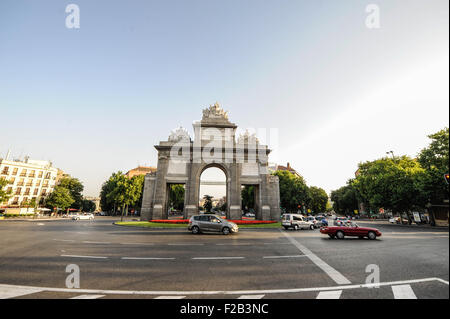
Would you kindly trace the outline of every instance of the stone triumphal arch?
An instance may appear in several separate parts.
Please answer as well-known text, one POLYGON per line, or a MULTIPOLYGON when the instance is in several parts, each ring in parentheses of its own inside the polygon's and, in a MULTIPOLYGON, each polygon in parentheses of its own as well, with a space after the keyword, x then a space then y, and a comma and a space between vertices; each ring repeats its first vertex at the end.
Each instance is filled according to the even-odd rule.
POLYGON ((157 171, 146 175, 141 213, 141 220, 168 219, 168 200, 170 187, 174 184, 184 184, 185 189, 184 204, 184 218, 189 218, 193 215, 198 214, 199 209, 198 205, 200 188, 200 177, 203 171, 211 167, 217 167, 224 172, 226 179, 226 200, 227 204, 226 217, 230 219, 241 219, 241 186, 252 185, 255 189, 255 203, 256 219, 263 220, 278 220, 280 216, 280 207, 279 184, 278 177, 269 174, 268 167, 268 158, 270 150, 267 146, 260 144, 256 136, 248 131, 236 138, 236 124, 230 122, 227 113, 217 103, 203 111, 202 120, 193 124, 194 132, 194 141, 185 129, 180 128, 172 132, 167 141, 162 141, 154 147, 158 150, 158 158, 157 171))

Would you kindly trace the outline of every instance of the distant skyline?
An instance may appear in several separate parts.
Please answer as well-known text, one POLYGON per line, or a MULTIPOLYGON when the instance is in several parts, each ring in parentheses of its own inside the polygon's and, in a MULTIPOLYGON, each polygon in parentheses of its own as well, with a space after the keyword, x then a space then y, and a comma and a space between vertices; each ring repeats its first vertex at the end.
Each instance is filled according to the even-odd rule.
POLYGON ((5 0, 0 3, 0 158, 11 149, 11 158, 29 156, 33 159, 50 160, 57 167, 83 182, 86 196, 98 196, 101 185, 114 171, 125 172, 139 165, 157 166, 157 153, 153 146, 167 139, 172 129, 183 125, 193 137, 192 121, 201 120, 202 110, 217 101, 229 114, 229 118, 241 128, 277 128, 280 141, 269 160, 285 166, 288 161, 304 178, 308 185, 322 187, 328 192, 342 186, 354 176, 358 163, 382 157, 391 150, 396 154, 414 156, 430 142, 426 136, 449 126, 449 2, 445 0, 382 0, 374 2, 359 0, 334 0, 220 1, 216 0, 120 1, 44 1, 5 0), (380 29, 368 29, 365 24, 367 4, 376 3, 380 9, 380 29), (80 7, 80 29, 67 29, 65 8, 71 2, 80 7))

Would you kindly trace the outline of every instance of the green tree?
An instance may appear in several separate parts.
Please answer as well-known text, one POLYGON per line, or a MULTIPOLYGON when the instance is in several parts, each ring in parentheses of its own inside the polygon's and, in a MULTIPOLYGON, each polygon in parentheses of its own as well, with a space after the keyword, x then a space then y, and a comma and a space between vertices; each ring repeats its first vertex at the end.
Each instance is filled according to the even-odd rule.
POLYGON ((4 190, 5 187, 10 184, 6 179, 2 178, 0 178, 0 204, 2 204, 4 202, 8 201, 11 196, 11 192, 4 190))
POLYGON ((390 210, 394 213, 406 213, 419 206, 420 191, 417 187, 417 178, 422 175, 424 171, 417 160, 404 156, 395 159, 385 158, 369 162, 359 164, 359 174, 351 183, 361 197, 365 205, 372 210, 378 210, 378 208, 382 208, 390 210))
POLYGON ((242 204, 242 209, 247 212, 250 208, 254 208, 255 204, 255 187, 251 185, 246 185, 242 188, 241 192, 242 204))
POLYGON ((64 210, 70 207, 74 202, 74 200, 71 195, 70 191, 66 188, 59 185, 57 185, 49 196, 46 201, 46 205, 51 208, 58 208, 62 210, 64 210))
POLYGON ((331 192, 331 199, 333 203, 333 208, 335 212, 342 215, 346 215, 351 214, 358 209, 359 203, 357 192, 351 184, 350 180, 347 185, 340 188, 331 192))
POLYGON ((184 207, 184 203, 185 189, 183 185, 179 184, 175 184, 170 186, 169 206, 176 210, 181 211, 183 211, 184 207))
POLYGON ((210 213, 213 206, 212 201, 212 199, 213 197, 209 195, 204 195, 203 199, 205 200, 203 207, 206 213, 210 213))
POLYGON ((309 192, 311 199, 310 203, 310 207, 312 210, 314 214, 322 213, 326 211, 326 209, 328 201, 328 196, 326 192, 326 191, 321 188, 313 186, 312 186, 310 187, 309 188, 309 192))
POLYGON ((418 156, 418 161, 424 169, 423 174, 419 175, 416 182, 420 192, 420 201, 424 207, 429 201, 433 204, 442 204, 443 200, 448 199, 449 195, 449 187, 444 178, 444 174, 449 173, 449 129, 446 128, 434 134, 427 136, 432 140, 428 147, 422 149, 418 156))
POLYGON ((82 205, 81 210, 84 212, 94 212, 96 207, 95 203, 93 201, 84 199, 82 201, 82 205))
POLYGON ((84 189, 84 187, 82 183, 76 178, 68 177, 64 177, 59 181, 58 185, 67 189, 68 189, 74 201, 73 202, 70 208, 79 209, 83 208, 82 207, 82 203, 83 199, 82 193, 84 189))
POLYGON ((293 174, 288 171, 277 171, 272 174, 279 177, 279 181, 280 195, 280 204, 283 211, 292 213, 298 211, 298 207, 300 204, 302 208, 310 206, 311 199, 308 187, 305 182, 303 178, 293 174))

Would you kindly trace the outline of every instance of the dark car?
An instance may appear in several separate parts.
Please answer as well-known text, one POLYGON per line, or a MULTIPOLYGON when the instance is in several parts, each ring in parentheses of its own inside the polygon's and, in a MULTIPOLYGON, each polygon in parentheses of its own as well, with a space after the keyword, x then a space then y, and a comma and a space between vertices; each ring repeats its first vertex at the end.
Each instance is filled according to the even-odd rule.
POLYGON ((342 226, 330 226, 322 227, 319 231, 323 234, 327 234, 330 238, 334 238, 343 239, 347 236, 352 237, 357 237, 362 238, 366 237, 370 239, 370 240, 374 240, 378 237, 382 236, 382 233, 378 229, 374 228, 364 227, 360 227, 355 223, 349 223, 342 226))

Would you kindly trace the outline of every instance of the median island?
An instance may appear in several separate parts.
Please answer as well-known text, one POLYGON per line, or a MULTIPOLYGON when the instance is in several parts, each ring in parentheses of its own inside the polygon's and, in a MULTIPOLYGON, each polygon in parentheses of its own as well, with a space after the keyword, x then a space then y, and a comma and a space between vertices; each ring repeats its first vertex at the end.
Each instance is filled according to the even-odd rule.
MULTIPOLYGON (((114 225, 125 226, 137 227, 154 228, 187 228, 189 220, 153 220, 149 221, 142 221, 120 222, 115 222, 114 225)), ((229 220, 235 223, 241 228, 277 228, 281 227, 281 222, 271 221, 247 220, 229 220)))

